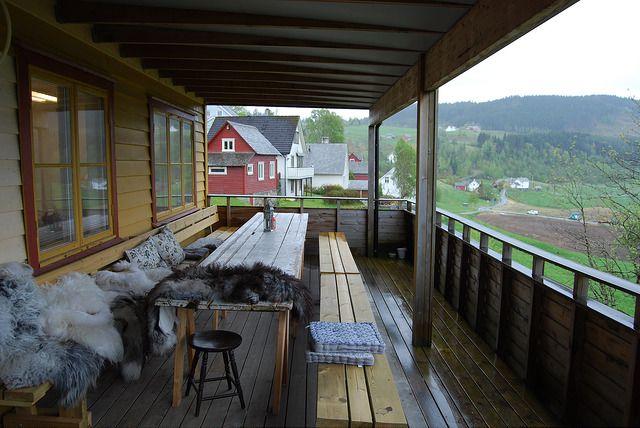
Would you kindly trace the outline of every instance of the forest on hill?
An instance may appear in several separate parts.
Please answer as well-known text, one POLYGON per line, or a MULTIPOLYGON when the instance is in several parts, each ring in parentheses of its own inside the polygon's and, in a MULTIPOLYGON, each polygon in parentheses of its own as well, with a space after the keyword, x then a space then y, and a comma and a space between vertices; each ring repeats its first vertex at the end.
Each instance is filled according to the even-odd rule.
MULTIPOLYGON (((464 102, 440 104, 438 113, 440 126, 452 125, 458 127, 470 124, 478 125, 483 129, 520 133, 531 132, 576 132, 587 134, 616 137, 633 126, 632 117, 638 106, 633 99, 607 95, 593 95, 589 96, 516 96, 485 102, 464 102)), ((401 127, 415 127, 416 119, 416 105, 414 104, 385 121, 385 125, 401 127)), ((366 124, 367 118, 353 123, 366 124)))

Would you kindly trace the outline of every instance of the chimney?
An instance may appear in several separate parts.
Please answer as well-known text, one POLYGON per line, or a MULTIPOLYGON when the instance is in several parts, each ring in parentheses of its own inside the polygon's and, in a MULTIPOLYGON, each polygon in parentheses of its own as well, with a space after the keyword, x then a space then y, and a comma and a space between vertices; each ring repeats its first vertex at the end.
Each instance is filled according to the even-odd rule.
POLYGON ((322 137, 321 139, 321 143, 324 144, 329 144, 330 142, 330 138, 328 137, 322 137))

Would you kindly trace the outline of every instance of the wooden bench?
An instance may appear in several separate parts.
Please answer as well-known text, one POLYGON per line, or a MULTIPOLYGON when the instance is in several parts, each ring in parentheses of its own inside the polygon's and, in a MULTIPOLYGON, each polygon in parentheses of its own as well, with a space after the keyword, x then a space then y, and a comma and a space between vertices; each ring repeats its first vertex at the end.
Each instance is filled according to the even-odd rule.
POLYGON ((37 408, 36 405, 52 387, 52 383, 46 383, 33 387, 9 390, 0 385, 0 414, 4 414, 3 421, 3 427, 7 428, 20 427, 47 427, 76 428, 86 428, 91 426, 91 414, 87 410, 86 400, 82 400, 79 405, 71 409, 59 408, 55 409, 45 408, 37 408))
MULTIPOLYGON (((367 367, 332 364, 318 364, 317 426, 406 426, 407 424, 400 399, 386 355, 375 354, 375 365, 367 367)), ((320 320, 334 322, 376 322, 369 302, 368 293, 343 233, 337 232, 322 232, 319 236, 320 282, 320 320)))
MULTIPOLYGON (((75 409, 37 409, 36 404, 53 387, 49 382, 35 387, 10 390, 0 386, 0 415, 4 415, 3 420, 5 427, 12 426, 50 426, 79 427, 90 426, 90 414, 84 401, 75 409)), ((133 248, 158 232, 160 227, 134 237, 129 238, 109 248, 55 270, 36 277, 38 283, 51 282, 60 276, 70 272, 78 272, 93 273, 123 258, 126 250, 133 248)), ((213 237, 223 241, 230 237, 238 228, 234 227, 223 227, 212 231, 212 226, 219 221, 217 207, 213 206, 198 211, 168 223, 167 227, 175 234, 177 240, 184 246, 203 236, 213 237)))

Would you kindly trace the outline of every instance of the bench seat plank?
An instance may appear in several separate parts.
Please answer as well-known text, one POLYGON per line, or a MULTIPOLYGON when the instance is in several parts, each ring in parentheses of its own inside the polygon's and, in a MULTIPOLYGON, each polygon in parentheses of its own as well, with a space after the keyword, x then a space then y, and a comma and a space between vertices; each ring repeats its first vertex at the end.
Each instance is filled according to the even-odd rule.
MULTIPOLYGON (((348 422, 351 426, 407 426, 407 422, 386 355, 376 354, 374 366, 361 368, 347 365, 319 365, 318 390, 318 406, 317 415, 319 424, 334 425, 342 424, 344 416, 344 408, 340 406, 331 407, 323 400, 336 404, 331 399, 341 397, 344 389, 348 399, 346 403, 348 422), (321 379, 325 376, 338 376, 334 383, 327 379, 321 379), (328 366, 343 368, 344 373, 340 373, 334 368, 331 372, 328 366)), ((324 232, 319 235, 320 258, 321 308, 321 320, 326 321, 357 322, 375 322, 368 291, 358 270, 343 232, 324 232)))
MULTIPOLYGON (((349 411, 346 387, 346 379, 344 366, 335 364, 318 364, 317 426, 349 426, 349 411)), ((320 297, 322 302, 320 312, 320 321, 339 322, 339 307, 335 275, 325 274, 320 277, 320 297)))

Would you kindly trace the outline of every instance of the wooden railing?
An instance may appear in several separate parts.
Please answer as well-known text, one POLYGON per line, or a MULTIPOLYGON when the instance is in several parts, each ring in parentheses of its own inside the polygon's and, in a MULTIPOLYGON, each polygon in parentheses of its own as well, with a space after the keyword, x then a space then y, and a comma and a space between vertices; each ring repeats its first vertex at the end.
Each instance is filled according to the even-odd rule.
MULTIPOLYGON (((525 243, 461 216, 439 209, 436 216, 436 259, 435 286, 470 325, 483 338, 526 384, 533 388, 550 409, 567 422, 590 425, 640 425, 640 286, 610 274, 579 264, 525 243), (635 310, 628 314, 597 301, 588 290, 598 284, 616 290, 634 301, 635 310), (573 280, 570 284, 559 282, 552 274, 559 269, 568 272, 573 280), (522 253, 531 261, 525 264, 516 262, 513 258, 522 259, 522 253)), ((315 196, 284 197, 254 196, 255 198, 292 199, 299 201, 295 207, 279 207, 278 211, 297 211, 310 213, 308 236, 313 240, 321 230, 345 231, 350 247, 362 255, 366 247, 367 212, 365 198, 331 198, 315 196), (335 200, 335 207, 309 208, 309 200, 335 200), (354 207, 353 200, 362 203, 362 207, 354 207)), ((415 202, 403 199, 380 199, 378 240, 381 245, 412 247, 415 202)), ((245 221, 263 207, 236 207, 230 202, 233 197, 247 198, 247 195, 209 195, 226 197, 226 205, 219 206, 220 220, 234 225, 245 221)))
POLYGON ((533 388, 555 413, 567 422, 588 425, 639 425, 640 360, 640 286, 607 273, 568 260, 525 243, 455 214, 438 209, 436 217, 436 287, 475 330, 526 383, 533 388), (590 292, 591 287, 600 285, 612 288, 635 300, 635 311, 632 316, 598 302, 590 292), (562 284, 544 273, 551 264, 573 274, 573 283, 569 286, 562 284), (517 263, 512 259, 517 250, 532 257, 530 267, 517 263))

